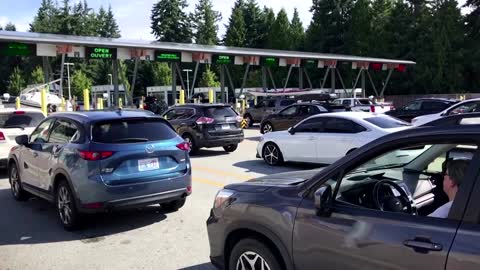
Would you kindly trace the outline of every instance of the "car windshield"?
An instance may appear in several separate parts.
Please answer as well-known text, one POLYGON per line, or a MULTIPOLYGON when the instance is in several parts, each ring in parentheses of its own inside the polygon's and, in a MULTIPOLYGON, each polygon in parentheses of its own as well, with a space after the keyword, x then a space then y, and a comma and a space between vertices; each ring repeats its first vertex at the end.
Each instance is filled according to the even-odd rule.
POLYGON ((396 128, 410 126, 412 125, 408 123, 392 117, 384 116, 376 116, 378 117, 373 117, 365 118, 364 120, 376 126, 385 129, 396 128))
POLYGON ((35 127, 46 117, 40 112, 20 112, 18 111, 16 112, 0 113, 0 128, 20 128, 35 127))
POLYGON ((170 126, 159 119, 128 119, 122 120, 103 121, 95 124, 92 129, 92 139, 94 142, 105 143, 134 143, 152 141, 158 141, 171 139, 175 137, 176 135, 175 131, 170 128, 170 126))

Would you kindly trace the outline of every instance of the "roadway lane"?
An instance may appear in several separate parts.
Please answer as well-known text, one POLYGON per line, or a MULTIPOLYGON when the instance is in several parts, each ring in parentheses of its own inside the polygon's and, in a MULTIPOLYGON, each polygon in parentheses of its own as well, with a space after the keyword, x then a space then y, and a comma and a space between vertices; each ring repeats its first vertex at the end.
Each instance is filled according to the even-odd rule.
POLYGON ((213 269, 209 262, 209 247, 205 223, 217 191, 227 184, 246 181, 251 178, 279 172, 307 169, 312 166, 290 165, 286 167, 273 168, 268 166, 261 160, 254 157, 259 134, 258 130, 246 130, 246 139, 234 153, 227 153, 220 148, 201 150, 199 155, 192 157, 193 177, 193 193, 179 212, 167 213, 157 206, 153 206, 143 209, 91 216, 85 229, 75 232, 65 232, 58 223, 55 210, 53 206, 39 199, 32 199, 26 202, 15 202, 10 193, 8 181, 4 172, 0 177, 0 269, 150 269, 183 269, 194 270, 213 269))

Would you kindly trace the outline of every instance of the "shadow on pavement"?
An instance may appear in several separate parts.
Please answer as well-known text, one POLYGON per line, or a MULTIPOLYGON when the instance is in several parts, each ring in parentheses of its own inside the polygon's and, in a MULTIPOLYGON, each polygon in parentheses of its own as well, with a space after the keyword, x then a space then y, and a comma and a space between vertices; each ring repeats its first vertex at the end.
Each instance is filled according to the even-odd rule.
POLYGON ((57 213, 53 205, 42 199, 33 197, 29 200, 25 202, 19 202, 14 200, 9 189, 1 189, 0 192, 0 227, 0 246, 5 245, 30 244, 46 243, 79 240, 84 243, 89 243, 98 242, 104 240, 106 236, 128 231, 147 226, 161 221, 167 218, 167 212, 163 211, 159 206, 151 206, 141 209, 134 209, 103 214, 99 214, 86 216, 85 224, 78 231, 70 232, 65 231, 58 220, 57 213))
POLYGON ((202 264, 191 266, 185 268, 181 268, 178 270, 216 270, 216 268, 210 263, 204 263, 202 264))
POLYGON ((316 168, 324 167, 324 165, 313 164, 295 163, 287 163, 283 166, 275 166, 277 167, 267 165, 263 160, 259 159, 255 160, 251 160, 234 163, 233 166, 241 168, 246 169, 246 172, 250 172, 268 175, 278 173, 294 171, 305 170, 318 169, 316 168))
POLYGON ((256 136, 252 137, 245 137, 245 140, 254 141, 258 142, 259 141, 260 141, 261 136, 256 136))
POLYGON ((198 158, 209 157, 226 155, 230 154, 227 152, 222 148, 218 148, 218 150, 205 149, 201 149, 195 154, 189 156, 193 159, 198 158))

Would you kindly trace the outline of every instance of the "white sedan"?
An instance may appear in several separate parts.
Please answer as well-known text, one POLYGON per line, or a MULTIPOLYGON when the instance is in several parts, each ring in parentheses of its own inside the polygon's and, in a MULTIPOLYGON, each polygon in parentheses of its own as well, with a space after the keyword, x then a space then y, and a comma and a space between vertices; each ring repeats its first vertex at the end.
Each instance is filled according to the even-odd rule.
POLYGON ((419 126, 441 118, 447 116, 456 114, 469 113, 480 112, 480 97, 475 99, 471 99, 463 101, 452 106, 439 113, 420 116, 412 119, 412 124, 415 126, 419 126))
POLYGON ((263 158, 268 165, 278 165, 286 161, 315 163, 324 164, 330 164, 356 149, 384 135, 404 129, 409 128, 410 124, 384 114, 375 114, 363 112, 339 112, 311 116, 299 123, 287 131, 271 132, 262 136, 257 147, 257 157, 263 158))

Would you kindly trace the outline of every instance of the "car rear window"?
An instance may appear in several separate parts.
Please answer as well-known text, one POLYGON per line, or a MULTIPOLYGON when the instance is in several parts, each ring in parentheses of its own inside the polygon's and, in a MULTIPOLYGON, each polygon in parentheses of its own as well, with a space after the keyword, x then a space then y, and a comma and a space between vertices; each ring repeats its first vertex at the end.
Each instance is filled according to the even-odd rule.
POLYGON ((372 124, 384 129, 395 128, 408 126, 412 125, 408 123, 392 117, 384 116, 382 117, 373 117, 365 118, 364 120, 372 124))
POLYGON ((358 103, 362 105, 370 105, 373 103, 368 99, 357 99, 358 103))
POLYGON ((211 118, 218 119, 223 119, 229 117, 236 117, 237 115, 237 113, 230 107, 209 107, 211 108, 206 108, 206 116, 211 118))
POLYGON ((172 139, 177 135, 171 127, 162 120, 158 119, 124 119, 120 120, 104 121, 94 124, 92 131, 92 139, 94 142, 105 143, 135 143, 151 141, 159 141, 172 139))
POLYGON ((10 112, 6 113, 0 113, 0 128, 20 128, 35 127, 46 117, 40 112, 18 112, 16 113, 10 112))

